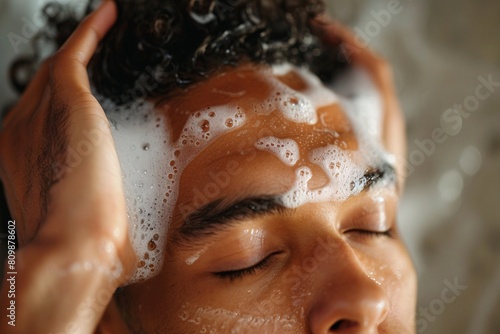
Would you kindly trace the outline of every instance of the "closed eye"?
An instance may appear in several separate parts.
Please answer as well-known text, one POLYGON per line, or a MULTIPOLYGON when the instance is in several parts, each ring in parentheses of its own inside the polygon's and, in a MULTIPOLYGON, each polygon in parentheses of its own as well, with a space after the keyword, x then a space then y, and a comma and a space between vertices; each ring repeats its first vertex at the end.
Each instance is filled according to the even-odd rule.
POLYGON ((344 232, 349 234, 352 233, 356 235, 357 236, 365 238, 376 238, 387 237, 392 238, 393 236, 392 228, 384 231, 376 231, 360 229, 352 229, 344 232))
POLYGON ((267 268, 271 265, 273 261, 275 256, 282 252, 278 251, 270 254, 258 263, 250 267, 236 270, 225 271, 219 272, 214 272, 213 275, 218 278, 225 280, 228 280, 232 282, 238 279, 243 279, 247 277, 251 276, 255 274, 259 271, 263 270, 267 268))

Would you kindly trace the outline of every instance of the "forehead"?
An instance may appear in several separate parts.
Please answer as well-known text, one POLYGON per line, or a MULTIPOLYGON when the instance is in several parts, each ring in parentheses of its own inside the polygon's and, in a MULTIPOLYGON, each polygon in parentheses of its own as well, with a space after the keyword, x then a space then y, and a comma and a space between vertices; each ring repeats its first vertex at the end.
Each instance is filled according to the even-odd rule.
POLYGON ((226 164, 233 162, 244 170, 237 179, 250 180, 248 185, 238 184, 248 191, 254 181, 255 170, 267 170, 258 179, 271 178, 269 183, 271 187, 274 176, 283 176, 292 169, 292 176, 286 178, 294 179, 293 174, 297 174, 301 189, 295 189, 307 198, 289 205, 313 201, 341 201, 357 191, 349 188, 351 181, 361 177, 367 169, 383 163, 381 155, 376 152, 373 138, 366 140, 370 133, 353 113, 349 114, 341 104, 342 97, 335 94, 333 90, 324 86, 318 79, 306 71, 290 67, 271 70, 246 65, 207 80, 195 87, 167 100, 159 109, 165 116, 172 135, 171 141, 176 143, 185 174, 182 190, 188 192, 187 198, 192 198, 194 194, 185 188, 196 188, 203 185, 204 177, 195 177, 227 169, 226 164), (309 188, 319 188, 323 185, 330 185, 317 193, 311 193, 309 188), (332 188, 337 188, 334 197, 332 188))
POLYGON ((145 278, 152 274, 151 270, 161 265, 168 227, 179 211, 179 205, 189 203, 188 207, 193 210, 211 198, 202 192, 211 180, 210 176, 221 172, 238 173, 217 195, 223 196, 231 192, 254 192, 259 194, 281 193, 283 202, 292 207, 312 202, 341 201, 356 191, 350 182, 361 177, 369 167, 378 165, 383 158, 383 151, 378 147, 377 118, 381 109, 380 103, 356 98, 366 96, 360 81, 352 85, 358 92, 348 92, 349 80, 343 80, 345 86, 338 88, 325 87, 318 79, 304 70, 288 67, 270 69, 251 66, 241 66, 222 73, 156 103, 153 110, 142 113, 136 110, 132 121, 122 114, 116 115, 117 131, 113 132, 125 179, 125 189, 131 222, 130 233, 133 245, 139 255, 148 253, 137 277, 145 278), (195 204, 196 193, 207 199, 195 204), (340 95, 336 94, 336 90, 344 92, 340 95))
POLYGON ((263 68, 252 66, 243 66, 220 74, 158 102, 155 110, 164 117, 171 143, 179 143, 187 148, 193 144, 204 149, 218 137, 230 133, 234 140, 247 141, 261 139, 266 134, 281 138, 287 137, 299 140, 302 146, 317 146, 322 137, 324 147, 326 134, 332 137, 335 144, 345 149, 350 145, 350 149, 356 149, 356 141, 351 121, 340 105, 338 96, 330 89, 326 87, 314 76, 306 71, 297 69, 290 66, 277 69, 263 68))
POLYGON ((173 132, 173 141, 178 138, 179 133, 189 118, 211 108, 212 115, 221 113, 220 110, 230 108, 239 110, 249 117, 282 115, 284 119, 297 124, 316 124, 318 111, 322 107, 335 104, 339 100, 332 91, 323 86, 317 78, 307 72, 285 66, 281 68, 257 67, 253 64, 232 69, 203 81, 195 86, 159 101, 159 112, 166 116, 173 132))

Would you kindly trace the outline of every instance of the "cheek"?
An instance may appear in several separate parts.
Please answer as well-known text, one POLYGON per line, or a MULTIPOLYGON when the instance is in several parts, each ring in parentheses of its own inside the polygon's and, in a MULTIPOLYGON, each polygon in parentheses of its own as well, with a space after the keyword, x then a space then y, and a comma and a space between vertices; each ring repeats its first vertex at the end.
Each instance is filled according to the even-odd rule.
POLYGON ((244 308, 238 308, 232 307, 228 308, 209 306, 201 304, 186 303, 181 307, 180 316, 180 321, 177 321, 179 328, 187 328, 191 331, 201 332, 232 333, 299 333, 303 327, 299 318, 295 315, 283 312, 279 307, 260 304, 250 305, 244 308), (266 309, 268 313, 262 313, 258 308, 266 309))
MULTIPOLYGON (((297 290, 291 294, 294 281, 279 278, 264 287, 258 284, 250 285, 239 288, 230 289, 222 284, 218 285, 209 279, 204 283, 198 279, 189 280, 186 274, 181 281, 179 271, 168 267, 168 264, 163 268, 171 273, 159 278, 164 288, 155 291, 169 291, 168 295, 164 294, 162 302, 158 298, 158 302, 163 304, 163 314, 158 312, 158 305, 151 307, 151 322, 161 322, 164 327, 167 323, 171 332, 229 333, 233 332, 240 333, 304 333, 305 320, 301 296, 306 292, 297 290)), ((301 287, 307 285, 302 282, 301 287)))
POLYGON ((415 317, 416 297, 417 286, 416 279, 416 273, 412 263, 405 249, 401 246, 398 250, 394 250, 385 258, 383 262, 378 262, 377 266, 373 270, 375 277, 385 289, 389 299, 390 307, 388 317, 391 321, 388 323, 397 323, 403 326, 410 328, 414 322, 415 317))
POLYGON ((356 251, 358 259, 361 262, 368 277, 374 281, 384 289, 389 303, 389 312, 383 326, 390 328, 390 333, 395 332, 394 328, 400 328, 396 332, 407 333, 411 333, 415 319, 416 297, 417 286, 415 269, 405 248, 400 242, 394 240, 390 247, 386 247, 375 252, 361 252, 359 249, 356 251))
POLYGON ((177 332, 228 333, 233 332, 240 333, 304 333, 303 318, 300 311, 294 311, 288 298, 282 294, 279 288, 266 293, 266 297, 258 300, 252 296, 251 289, 246 293, 241 293, 236 297, 221 291, 217 294, 203 292, 196 296, 182 296, 184 301, 169 318, 168 323, 173 332, 177 332), (238 300, 237 305, 234 300, 238 300))

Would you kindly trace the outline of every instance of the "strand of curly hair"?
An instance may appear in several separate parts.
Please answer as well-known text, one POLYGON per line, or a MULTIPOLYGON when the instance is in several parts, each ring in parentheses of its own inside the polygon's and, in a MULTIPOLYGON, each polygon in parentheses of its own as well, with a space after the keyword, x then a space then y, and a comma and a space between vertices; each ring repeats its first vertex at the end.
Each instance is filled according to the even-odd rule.
MULTIPOLYGON (((133 94, 127 94, 148 76, 152 76, 157 83, 145 91, 145 98, 168 94, 179 88, 184 88, 209 76, 227 66, 234 66, 244 61, 274 65, 286 62, 299 66, 306 66, 324 81, 329 82, 346 63, 338 49, 324 46, 312 27, 313 20, 325 10, 323 0, 116 0, 118 11, 118 20, 101 44, 89 67, 92 82, 98 93, 119 105, 127 103, 134 98, 133 94)), ((44 6, 43 13, 47 21, 47 28, 36 36, 33 43, 34 55, 18 59, 12 64, 10 74, 11 82, 19 93, 25 89, 41 60, 41 48, 51 42, 56 48, 62 45, 76 27, 81 19, 70 7, 53 2, 44 6)), ((85 15, 93 9, 96 1, 90 0, 85 11, 85 15)))

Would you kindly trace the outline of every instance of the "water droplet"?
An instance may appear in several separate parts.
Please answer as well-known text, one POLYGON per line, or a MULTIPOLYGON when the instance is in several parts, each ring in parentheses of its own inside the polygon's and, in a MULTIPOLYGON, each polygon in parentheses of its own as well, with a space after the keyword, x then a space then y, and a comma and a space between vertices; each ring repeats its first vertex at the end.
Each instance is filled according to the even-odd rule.
POLYGON ((144 151, 148 151, 150 149, 150 145, 151 144, 147 143, 145 144, 144 144, 142 148, 143 148, 144 151))
POLYGON ((233 127, 234 124, 233 119, 230 118, 226 120, 225 125, 230 128, 233 127))
POLYGON ((187 320, 189 317, 187 312, 183 312, 180 316, 180 319, 183 321, 187 321, 187 320))
POLYGON ((287 101, 293 105, 295 105, 299 104, 299 99, 296 97, 291 97, 288 99, 289 100, 287 101))
POLYGON ((199 125, 203 133, 205 133, 209 131, 210 129, 210 125, 209 121, 205 120, 204 120, 200 122, 199 125))
POLYGON ((148 244, 148 249, 151 251, 155 250, 157 246, 155 242, 152 240, 150 240, 148 244))

